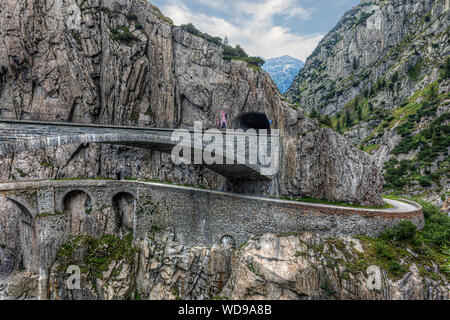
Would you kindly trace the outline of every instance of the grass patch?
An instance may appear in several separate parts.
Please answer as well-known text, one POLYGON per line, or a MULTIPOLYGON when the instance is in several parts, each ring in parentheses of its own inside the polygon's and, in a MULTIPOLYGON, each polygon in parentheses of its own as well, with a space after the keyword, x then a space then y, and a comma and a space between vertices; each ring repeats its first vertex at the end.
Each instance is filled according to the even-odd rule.
MULTIPOLYGON (((73 238, 64 244, 57 254, 57 258, 60 264, 59 271, 66 272, 68 265, 79 265, 82 272, 87 274, 92 278, 103 278, 102 273, 108 269, 112 261, 125 260, 128 265, 133 265, 135 254, 139 249, 132 246, 132 242, 133 236, 131 231, 126 237, 122 239, 113 235, 104 235, 99 239, 95 239, 88 236, 82 235, 73 238)), ((113 270, 116 274, 120 274, 120 270, 113 270)))
POLYGON ((54 165, 52 163, 45 161, 41 161, 40 163, 41 167, 46 168, 54 168, 54 165))
POLYGON ((39 219, 53 216, 57 216, 65 214, 67 212, 63 212, 55 211, 55 212, 51 213, 53 212, 47 212, 41 213, 36 215, 36 219, 39 219))

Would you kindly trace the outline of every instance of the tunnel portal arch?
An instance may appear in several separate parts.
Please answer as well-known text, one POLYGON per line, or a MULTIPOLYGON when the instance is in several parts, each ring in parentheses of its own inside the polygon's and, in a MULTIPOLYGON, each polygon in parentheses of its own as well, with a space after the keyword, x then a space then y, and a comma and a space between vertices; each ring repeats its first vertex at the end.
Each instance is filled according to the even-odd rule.
POLYGON ((239 128, 244 130, 245 131, 246 131, 250 129, 255 129, 256 131, 261 130, 268 130, 268 132, 270 132, 271 126, 270 121, 266 114, 265 113, 253 112, 249 112, 240 117, 239 124, 239 128))

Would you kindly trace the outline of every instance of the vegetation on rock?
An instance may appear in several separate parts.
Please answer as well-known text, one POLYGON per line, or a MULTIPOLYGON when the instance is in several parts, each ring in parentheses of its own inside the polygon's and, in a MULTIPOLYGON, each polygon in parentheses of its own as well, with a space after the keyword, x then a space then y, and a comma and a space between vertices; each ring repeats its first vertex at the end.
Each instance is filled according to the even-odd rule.
POLYGON ((115 235, 105 234, 101 238, 97 239, 84 235, 80 235, 73 238, 64 244, 57 254, 57 258, 59 265, 58 270, 65 272, 70 265, 79 265, 82 272, 87 274, 88 277, 98 278, 103 279, 103 273, 109 269, 112 262, 125 261, 128 265, 133 265, 135 254, 138 249, 132 245, 133 235, 131 231, 127 236, 122 239, 115 235))
POLYGON ((213 37, 206 33, 203 33, 199 30, 191 23, 180 26, 184 29, 184 30, 194 35, 202 38, 210 42, 214 43, 223 47, 223 58, 226 60, 241 60, 246 62, 250 67, 259 68, 264 64, 264 60, 258 57, 252 57, 248 55, 245 51, 240 45, 236 45, 234 48, 228 44, 228 40, 226 41, 219 37, 213 37))

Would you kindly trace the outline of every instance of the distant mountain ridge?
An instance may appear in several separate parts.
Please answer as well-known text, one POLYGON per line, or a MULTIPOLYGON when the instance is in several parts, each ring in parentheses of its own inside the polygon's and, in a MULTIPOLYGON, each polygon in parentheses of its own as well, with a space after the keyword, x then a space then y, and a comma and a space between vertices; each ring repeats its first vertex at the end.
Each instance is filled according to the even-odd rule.
POLYGON ((287 55, 284 56, 270 59, 267 59, 265 65, 264 63, 263 69, 268 72, 282 94, 283 94, 288 90, 298 73, 303 67, 305 63, 300 60, 287 55))

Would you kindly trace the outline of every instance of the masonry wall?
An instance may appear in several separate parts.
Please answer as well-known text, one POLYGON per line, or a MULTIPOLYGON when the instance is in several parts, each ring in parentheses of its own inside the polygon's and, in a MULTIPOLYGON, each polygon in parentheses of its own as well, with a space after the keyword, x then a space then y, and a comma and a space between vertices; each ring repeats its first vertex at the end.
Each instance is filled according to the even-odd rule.
POLYGON ((269 233, 295 233, 307 231, 330 235, 362 235, 375 236, 388 227, 392 227, 401 220, 409 220, 420 227, 424 224, 422 210, 419 205, 415 211, 406 213, 394 213, 348 208, 338 208, 271 199, 264 199, 225 193, 158 185, 152 186, 138 187, 138 197, 136 211, 136 237, 141 237, 153 228, 165 228, 173 225, 178 236, 187 246, 200 245, 210 246, 220 244, 223 236, 232 236, 238 246, 254 236, 269 233))
POLYGON ((32 212, 48 213, 53 208, 56 216, 62 213, 64 197, 72 191, 79 190, 88 194, 92 204, 92 211, 76 213, 74 216, 64 213, 67 218, 47 217, 39 217, 39 232, 44 246, 50 246, 53 239, 66 239, 67 233, 86 234, 96 237, 104 232, 113 231, 110 223, 115 217, 112 208, 112 199, 118 192, 127 192, 135 197, 135 215, 133 225, 135 238, 144 237, 149 231, 174 226, 177 236, 187 246, 207 246, 220 245, 223 237, 228 236, 233 238, 237 247, 254 236, 270 233, 278 234, 285 233, 313 232, 329 235, 364 235, 375 236, 388 227, 392 227, 401 220, 408 220, 420 227, 424 224, 422 209, 419 205, 407 213, 338 207, 262 198, 161 184, 124 181, 84 181, 55 181, 0 184, 0 191, 4 196, 11 197, 29 207, 32 212))

